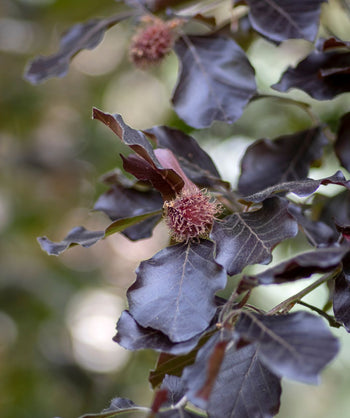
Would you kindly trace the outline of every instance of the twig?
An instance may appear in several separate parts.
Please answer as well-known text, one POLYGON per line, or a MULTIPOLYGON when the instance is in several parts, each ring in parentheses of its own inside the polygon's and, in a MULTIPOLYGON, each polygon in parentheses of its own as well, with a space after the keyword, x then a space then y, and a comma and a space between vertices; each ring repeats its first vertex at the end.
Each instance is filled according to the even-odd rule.
POLYGON ((333 279, 339 274, 341 266, 332 271, 332 273, 324 275, 313 283, 294 295, 290 297, 276 306, 266 314, 272 315, 277 313, 281 311, 281 312, 285 313, 290 311, 294 306, 298 302, 305 296, 321 285, 329 280, 333 279))

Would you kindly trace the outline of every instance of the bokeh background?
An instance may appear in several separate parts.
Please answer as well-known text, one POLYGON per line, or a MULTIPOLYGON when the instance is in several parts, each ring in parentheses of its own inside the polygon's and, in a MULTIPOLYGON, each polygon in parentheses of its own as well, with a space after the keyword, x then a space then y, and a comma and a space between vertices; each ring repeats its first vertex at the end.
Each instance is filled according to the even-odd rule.
MULTIPOLYGON (((239 160, 247 146, 255 139, 294 132, 310 126, 310 120, 300 109, 268 99, 257 101, 248 106, 242 118, 231 127, 218 123, 203 131, 192 131, 181 122, 171 108, 169 101, 178 70, 176 57, 172 54, 158 67, 145 72, 132 68, 126 51, 133 32, 131 22, 124 22, 109 30, 102 44, 94 50, 81 52, 73 61, 67 76, 62 79, 53 79, 34 87, 22 79, 27 61, 38 54, 49 55, 57 50, 60 34, 76 23, 95 17, 106 17, 123 9, 123 5, 111 0, 1 0, 0 7, 0 404, 0 418, 75 418, 87 412, 100 412, 114 396, 127 397, 142 405, 149 405, 152 395, 147 380, 149 370, 155 366, 156 354, 150 351, 128 353, 112 341, 118 317, 126 305, 125 291, 135 279, 134 271, 140 261, 149 258, 168 243, 165 225, 159 224, 152 238, 133 243, 118 234, 88 249, 74 247, 59 257, 51 257, 42 252, 36 241, 37 236, 45 235, 58 242, 73 226, 82 225, 90 229, 103 229, 108 223, 106 216, 90 211, 98 195, 106 189, 99 179, 105 172, 121 166, 119 152, 129 152, 105 126, 90 118, 93 105, 109 113, 119 112, 133 128, 146 129, 158 124, 165 124, 183 129, 195 136, 212 156, 223 176, 235 185, 239 171, 239 160)), ((320 387, 284 382, 280 418, 342 418, 350 416, 350 338, 343 330, 334 330, 343 342, 339 358, 323 373, 320 387)), ((306 41, 289 41, 278 47, 258 38, 242 41, 255 68, 260 92, 271 93, 270 87, 288 65, 295 64, 313 48, 306 41)), ((334 34, 346 40, 350 40, 349 5, 347 1, 330 0, 322 9, 323 35, 334 34)), ((349 94, 342 95, 330 102, 317 103, 301 92, 292 92, 293 97, 312 103, 315 112, 335 130, 339 116, 349 110, 349 94)), ((305 281, 293 285, 273 287, 256 292, 255 302, 268 309, 306 285, 305 281)), ((274 253, 274 261, 308 247, 302 238, 295 243, 287 243, 274 253)), ((331 175, 338 167, 334 155, 326 155, 323 169, 314 169, 315 176, 331 175)), ((327 298, 326 290, 322 289, 305 300, 321 306, 327 298)), ((218 20, 228 15, 229 1, 215 11, 218 20)), ((339 189, 331 187, 321 193, 336 193, 339 189)))

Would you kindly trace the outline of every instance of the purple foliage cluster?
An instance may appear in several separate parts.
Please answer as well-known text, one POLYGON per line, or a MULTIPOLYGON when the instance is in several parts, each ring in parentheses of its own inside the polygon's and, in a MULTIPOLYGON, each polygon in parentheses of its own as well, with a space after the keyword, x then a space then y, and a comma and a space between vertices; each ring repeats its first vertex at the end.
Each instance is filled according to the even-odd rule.
MULTIPOLYGON (((62 242, 56 243, 43 236, 38 242, 47 253, 57 255, 73 245, 88 247, 113 233, 120 232, 133 241, 151 236, 154 228, 164 215, 164 208, 177 209, 173 222, 185 231, 184 222, 206 221, 205 235, 176 235, 179 239, 139 265, 135 281, 127 292, 128 308, 119 318, 115 341, 129 350, 151 349, 159 352, 158 364, 148 379, 156 392, 148 416, 175 418, 203 416, 189 407, 193 404, 212 418, 233 417, 239 418, 272 417, 279 411, 282 377, 308 383, 318 383, 320 371, 338 354, 339 345, 328 326, 350 328, 350 183, 340 171, 329 177, 314 180, 308 177, 311 164, 321 159, 325 149, 338 157, 339 165, 350 170, 350 112, 343 115, 338 124, 337 131, 330 135, 330 128, 313 119, 310 129, 271 139, 259 139, 249 146, 242 159, 238 190, 234 190, 220 175, 211 158, 192 137, 179 130, 165 126, 157 126, 141 132, 125 124, 121 116, 94 109, 93 116, 113 131, 134 152, 122 158, 124 170, 135 177, 135 182, 126 184, 118 174, 108 180, 109 189, 98 198, 94 208, 105 213, 112 222, 104 231, 88 231, 82 227, 73 228, 62 242), (316 273, 324 274, 302 291, 267 312, 249 304, 249 298, 255 287, 292 282, 309 277, 316 273), (284 240, 294 238, 298 233, 306 236, 310 244, 310 249, 256 275, 244 274, 247 265, 271 263, 273 249, 284 240), (329 283, 329 305, 323 309, 307 305, 301 299, 317 287, 329 283), (315 196, 319 186, 335 184, 344 188, 340 194, 322 200, 314 211, 315 196), (186 207, 174 203, 184 191, 197 196, 205 188, 212 197, 192 199, 186 207), (225 289, 229 275, 240 278, 228 300, 216 296, 217 290, 225 289), (290 311, 299 301, 318 313, 290 311), (200 209, 209 213, 199 216, 190 202, 204 202, 200 209), (296 204, 293 196, 310 197, 307 204, 296 204)), ((241 116, 247 103, 262 97, 257 90, 254 70, 243 49, 236 41, 241 30, 278 44, 289 39, 301 38, 313 43, 314 50, 294 68, 288 68, 273 88, 281 92, 297 87, 317 100, 328 100, 350 91, 350 43, 334 37, 317 39, 321 7, 325 0, 234 1, 233 8, 246 5, 245 27, 218 29, 210 15, 198 12, 186 16, 178 27, 173 47, 179 61, 180 70, 171 101, 178 116, 193 128, 207 128, 215 121, 231 124, 241 116), (195 19, 205 27, 204 35, 187 34, 186 24, 195 19)), ((82 49, 96 47, 107 29, 125 19, 155 14, 163 18, 165 8, 179 6, 180 2, 142 0, 125 2, 129 11, 111 18, 91 21, 73 27, 63 36, 59 52, 49 57, 38 57, 28 66, 25 77, 32 83, 38 83, 50 77, 66 75, 71 58, 82 49)), ((109 417, 143 409, 128 400, 115 397, 108 409, 91 417, 109 417)), ((305 103, 294 102, 311 112, 305 103)))

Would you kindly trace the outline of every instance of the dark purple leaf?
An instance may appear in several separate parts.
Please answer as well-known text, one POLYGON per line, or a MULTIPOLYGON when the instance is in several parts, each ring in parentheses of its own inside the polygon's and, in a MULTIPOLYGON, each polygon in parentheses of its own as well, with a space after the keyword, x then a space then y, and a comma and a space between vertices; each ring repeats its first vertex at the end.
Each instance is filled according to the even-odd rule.
POLYGON ((175 154, 182 168, 187 176, 195 183, 204 187, 216 186, 217 184, 226 186, 228 184, 221 180, 220 176, 211 158, 199 145, 195 139, 179 130, 163 126, 156 126, 146 131, 147 134, 152 136, 157 144, 157 146, 169 149, 175 154))
POLYGON ((334 229, 335 236, 338 238, 339 234, 336 228, 335 223, 339 225, 343 225, 350 224, 350 193, 348 189, 332 197, 327 199, 324 203, 320 214, 319 219, 326 223, 334 229))
POLYGON ((238 350, 233 345, 227 349, 218 375, 211 392, 207 406, 203 398, 198 398, 198 393, 202 392, 207 380, 209 361, 215 351, 221 335, 217 333, 199 350, 195 364, 184 369, 183 378, 188 387, 187 396, 192 403, 202 408, 206 408, 210 417, 214 418, 231 417, 243 418, 260 417, 271 417, 278 412, 281 392, 280 379, 273 375, 259 360, 256 353, 258 349, 253 345, 249 345, 238 350))
POLYGON ((316 180, 312 179, 308 179, 297 181, 293 181, 281 183, 277 184, 266 189, 248 196, 245 196, 241 199, 247 202, 254 202, 256 203, 261 202, 275 194, 280 193, 293 193, 301 197, 304 197, 312 194, 318 189, 320 185, 334 184, 346 187, 348 189, 350 189, 350 181, 345 179, 344 175, 341 171, 337 171, 334 175, 322 179, 316 180))
POLYGON ((89 247, 93 245, 98 241, 115 233, 120 232, 131 226, 155 216, 158 212, 153 212, 128 218, 118 219, 111 224, 103 231, 89 231, 82 227, 74 227, 63 240, 57 243, 51 241, 46 237, 39 237, 38 241, 42 249, 50 255, 58 255, 70 247, 76 245, 81 245, 84 247, 89 247))
POLYGON ((321 4, 328 0, 310 0, 306 1, 286 0, 245 0, 250 7, 249 18, 254 29, 269 39, 278 42, 293 38, 299 38, 308 40, 312 42, 317 35, 320 15, 321 4))
POLYGON ((180 73, 172 99, 175 110, 186 123, 197 128, 209 127, 214 120, 232 123, 242 115, 245 106, 256 91, 256 87, 253 68, 250 64, 244 52, 233 40, 215 36, 184 36, 177 41, 174 49, 180 61, 180 73))
POLYGON ((225 287, 226 283, 226 275, 223 269, 213 259, 214 244, 208 241, 202 241, 197 243, 180 244, 166 248, 155 255, 152 259, 142 262, 138 268, 136 282, 128 289, 128 297, 130 313, 139 324, 144 327, 149 327, 159 330, 169 337, 172 342, 182 342, 192 338, 207 328, 216 311, 216 307, 214 295, 216 291, 225 287))
POLYGON ((343 261, 343 269, 336 278, 334 284, 335 282, 333 297, 333 309, 336 320, 344 325, 345 329, 350 333, 350 257, 348 254, 343 261))
POLYGON ((291 203, 288 207, 289 214, 290 212, 302 228, 308 240, 312 245, 316 247, 329 246, 333 244, 337 241, 337 237, 335 236, 334 231, 330 226, 325 223, 321 221, 314 221, 308 218, 308 216, 303 212, 302 208, 291 203))
POLYGON ((109 408, 105 409, 101 413, 93 414, 85 414, 79 418, 111 418, 119 415, 123 415, 126 413, 139 412, 143 411, 144 412, 150 412, 150 408, 141 407, 134 404, 131 400, 123 398, 114 398, 111 402, 109 408))
POLYGON ((60 49, 56 54, 45 57, 40 56, 34 59, 28 66, 24 75, 25 79, 33 84, 38 84, 51 77, 64 77, 68 71, 70 61, 81 49, 94 49, 102 40, 106 30, 123 20, 130 17, 131 13, 124 13, 105 19, 93 19, 86 22, 74 25, 62 38, 60 42, 60 49))
POLYGON ((321 318, 306 312, 297 312, 292 314, 272 316, 242 313, 235 329, 235 333, 245 340, 258 343, 257 353, 260 361, 276 375, 303 382, 315 384, 319 382, 319 373, 337 354, 339 350, 338 340, 330 333, 329 329, 321 318))
POLYGON ((84 247, 89 247, 93 245, 105 236, 105 231, 89 231, 84 228, 80 226, 72 229, 68 234, 61 242, 57 243, 51 241, 46 237, 41 237, 37 239, 42 249, 50 255, 58 255, 64 251, 70 246, 76 244, 82 245, 84 247))
POLYGON ((343 167, 350 171, 350 111, 341 118, 336 140, 334 146, 335 152, 337 156, 343 167))
POLYGON ((145 328, 139 325, 133 318, 128 311, 124 311, 119 320, 117 326, 117 335, 112 339, 125 348, 132 351, 144 349, 154 349, 152 350, 178 355, 187 353, 196 347, 202 334, 197 335, 186 341, 179 343, 173 343, 166 335, 159 331, 149 328, 145 328))
POLYGON ((160 388, 162 389, 166 389, 168 391, 169 403, 171 405, 175 405, 182 399, 185 394, 185 388, 183 384, 183 382, 181 378, 177 376, 167 375, 165 375, 165 376, 162 383, 160 388))
POLYGON ((239 192, 244 195, 253 194, 270 186, 280 183, 304 179, 307 177, 311 164, 316 160, 321 159, 323 148, 328 142, 322 131, 322 127, 316 127, 311 129, 306 130, 290 135, 281 136, 274 140, 262 139, 255 142, 248 147, 241 162, 241 175, 239 179, 238 188, 239 192))
MULTIPOLYGON (((124 187, 120 184, 114 184, 109 190, 100 196, 94 206, 94 210, 102 211, 108 215, 110 219, 114 221, 118 219, 132 217, 161 210, 163 204, 163 200, 158 192, 151 190, 142 191, 138 190, 133 187, 124 187)), ((160 213, 122 231, 123 234, 132 240, 136 240, 150 237, 155 226, 160 220, 161 215, 160 213)))
POLYGON ((333 309, 336 320, 344 325, 345 329, 350 333, 350 275, 342 271, 337 277, 335 281, 335 285, 333 299, 333 309))
POLYGON ((304 91, 317 100, 329 100, 340 94, 350 91, 350 52, 322 52, 314 51, 303 60, 294 68, 290 67, 283 74, 279 82, 271 87, 283 93, 291 88, 298 88, 304 91))
POLYGON ((344 257, 350 250, 350 246, 346 245, 324 248, 320 248, 316 250, 303 253, 283 262, 272 268, 253 276, 244 277, 243 281, 252 285, 263 285, 278 284, 295 281, 301 279, 306 278, 316 273, 322 273, 331 271, 339 265, 344 257))
POLYGON ((264 201, 263 208, 257 211, 242 213, 237 213, 228 216, 222 220, 214 223, 211 234, 211 238, 216 242, 216 261, 225 267, 229 275, 233 275, 240 272, 248 265, 257 263, 266 264, 270 262, 272 258, 271 253, 273 248, 280 242, 297 234, 298 229, 297 224, 293 218, 287 211, 288 202, 279 198, 272 198, 264 201))

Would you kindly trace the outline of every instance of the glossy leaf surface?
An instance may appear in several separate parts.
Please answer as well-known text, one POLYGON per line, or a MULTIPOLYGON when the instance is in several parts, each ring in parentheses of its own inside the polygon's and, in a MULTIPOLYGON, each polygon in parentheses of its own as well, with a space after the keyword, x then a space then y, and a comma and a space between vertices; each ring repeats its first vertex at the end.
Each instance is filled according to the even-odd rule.
POLYGON ((335 357, 339 350, 338 340, 331 334, 323 319, 306 312, 297 312, 292 314, 272 316, 242 313, 240 319, 236 325, 235 331, 242 339, 258 343, 257 353, 260 361, 276 375, 307 383, 318 383, 321 370, 335 357))
POLYGON ((180 61, 180 73, 172 99, 175 111, 188 124, 196 128, 202 128, 210 126, 213 121, 222 121, 228 123, 232 123, 242 115, 245 106, 256 91, 256 87, 254 75, 254 70, 250 64, 244 52, 233 40, 217 36, 185 36, 177 41, 174 49, 180 61))
POLYGON ((216 243, 216 259, 218 263, 224 266, 230 276, 242 271, 247 265, 259 263, 266 264, 270 262, 272 258, 271 253, 273 248, 280 242, 297 234, 297 224, 287 210, 288 202, 277 198, 273 198, 264 201, 263 208, 255 212, 238 213, 228 216, 221 221, 214 223, 211 237, 216 243))
POLYGON ((134 318, 142 327, 149 327, 159 330, 169 337, 172 342, 180 342, 188 340, 207 328, 216 311, 216 307, 214 295, 216 291, 226 286, 226 275, 223 269, 214 260, 213 256, 214 244, 208 241, 202 241, 198 243, 179 244, 162 250, 149 260, 142 262, 138 268, 136 281, 128 290, 129 311, 134 318))

